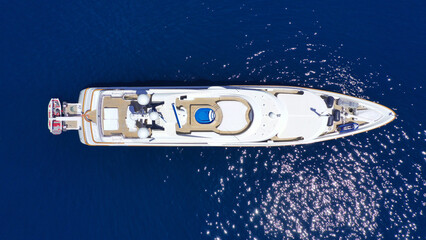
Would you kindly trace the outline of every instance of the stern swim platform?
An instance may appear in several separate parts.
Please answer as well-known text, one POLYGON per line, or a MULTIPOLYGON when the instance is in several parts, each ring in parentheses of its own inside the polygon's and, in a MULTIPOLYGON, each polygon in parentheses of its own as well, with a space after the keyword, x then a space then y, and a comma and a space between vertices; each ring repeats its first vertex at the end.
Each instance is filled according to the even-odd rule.
POLYGON ((78 130, 81 142, 88 145, 129 146, 283 146, 313 143, 347 136, 371 130, 391 122, 395 117, 395 112, 377 103, 341 94, 320 90, 296 87, 276 86, 229 86, 225 87, 141 87, 109 88, 90 88, 82 90, 77 104, 64 103, 60 114, 52 115, 55 109, 52 105, 60 103, 58 98, 49 104, 49 128, 53 134, 58 134, 51 126, 61 124, 68 130, 78 130), (350 129, 346 127, 357 124, 357 128, 350 129))

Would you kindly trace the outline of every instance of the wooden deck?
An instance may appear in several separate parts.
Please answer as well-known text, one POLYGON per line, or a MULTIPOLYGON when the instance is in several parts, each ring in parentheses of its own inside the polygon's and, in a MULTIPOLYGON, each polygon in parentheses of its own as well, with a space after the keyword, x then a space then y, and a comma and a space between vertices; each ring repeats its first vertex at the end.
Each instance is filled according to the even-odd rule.
POLYGON ((67 103, 66 107, 64 109, 64 115, 67 116, 73 116, 80 115, 81 113, 81 108, 80 104, 74 103, 67 103))
POLYGON ((79 129, 78 122, 76 121, 64 121, 64 125, 65 125, 67 130, 77 130, 79 129))
POLYGON ((130 132, 129 129, 126 124, 127 112, 128 107, 130 106, 132 101, 129 99, 134 99, 132 98, 128 98, 129 100, 124 99, 120 97, 115 97, 105 96, 104 98, 103 96, 102 107, 102 111, 101 116, 102 114, 102 120, 104 120, 104 116, 103 111, 104 108, 117 108, 118 110, 118 122, 119 126, 117 130, 110 130, 112 131, 102 129, 105 136, 122 135, 126 138, 138 138, 138 136, 137 131, 133 132, 130 132))
MULTIPOLYGON (((335 99, 333 105, 332 109, 335 109, 340 111, 340 121, 335 121, 332 127, 333 128, 320 136, 323 136, 332 133, 338 132, 337 127, 339 125, 344 124, 343 119, 343 106, 337 105, 337 99, 335 99)), ((360 126, 365 124, 368 122, 362 121, 358 121, 353 118, 348 118, 350 119, 346 119, 345 123, 352 122, 358 123, 360 126)), ((360 110, 365 109, 364 107, 358 106, 357 110, 360 110)))
POLYGON ((182 125, 180 129, 176 123, 176 132, 178 133, 187 134, 193 132, 204 132, 209 131, 224 135, 231 134, 238 134, 243 132, 249 127, 251 122, 249 114, 250 114, 251 108, 247 101, 241 98, 235 97, 224 97, 220 98, 199 98, 192 100, 184 100, 176 99, 176 107, 179 108, 183 107, 188 111, 186 125, 182 125), (247 107, 246 116, 245 114, 247 125, 243 129, 236 131, 222 131, 217 128, 221 123, 223 118, 223 114, 217 102, 220 101, 237 101, 243 103, 247 107), (208 124, 200 124, 196 121, 195 116, 195 112, 201 108, 210 108, 214 111, 216 115, 215 119, 212 123, 208 124))
POLYGON ((84 115, 87 120, 94 123, 97 123, 97 110, 95 109, 96 110, 89 111, 86 113, 84 115))

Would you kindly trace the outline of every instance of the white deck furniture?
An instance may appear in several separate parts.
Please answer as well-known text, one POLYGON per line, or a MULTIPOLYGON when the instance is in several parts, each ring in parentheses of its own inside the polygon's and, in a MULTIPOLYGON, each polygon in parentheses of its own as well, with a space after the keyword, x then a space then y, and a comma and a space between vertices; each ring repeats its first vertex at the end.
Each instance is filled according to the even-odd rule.
POLYGON ((104 130, 110 131, 114 131, 119 129, 119 125, 118 121, 119 117, 118 112, 118 108, 104 108, 104 115, 103 126, 104 130))
POLYGON ((238 131, 244 129, 247 125, 248 123, 246 117, 246 113, 248 109, 244 104, 238 101, 220 101, 217 103, 222 111, 223 117, 222 121, 218 127, 219 130, 224 131, 238 131))

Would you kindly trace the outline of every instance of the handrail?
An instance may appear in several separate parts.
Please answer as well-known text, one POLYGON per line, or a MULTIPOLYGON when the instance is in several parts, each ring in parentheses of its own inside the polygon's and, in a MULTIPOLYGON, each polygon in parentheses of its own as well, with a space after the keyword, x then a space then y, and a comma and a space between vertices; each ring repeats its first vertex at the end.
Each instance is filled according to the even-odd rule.
POLYGON ((178 117, 175 105, 173 102, 172 105, 174 112, 177 122, 177 123, 180 129, 181 128, 182 128, 179 120, 178 117))

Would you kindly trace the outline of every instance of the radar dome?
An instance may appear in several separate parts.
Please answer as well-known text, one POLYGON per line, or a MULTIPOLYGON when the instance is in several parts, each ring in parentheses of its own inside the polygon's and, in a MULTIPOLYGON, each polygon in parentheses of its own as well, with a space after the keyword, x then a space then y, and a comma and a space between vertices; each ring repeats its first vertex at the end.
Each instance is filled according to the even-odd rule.
POLYGON ((158 118, 159 120, 159 113, 154 111, 149 114, 149 118, 153 121, 157 120, 158 118))
POLYGON ((149 104, 150 100, 149 96, 146 94, 140 94, 137 99, 137 100, 140 105, 145 106, 145 105, 149 104))
POLYGON ((139 129, 138 132, 138 137, 142 139, 148 138, 150 134, 149 130, 148 129, 148 128, 143 127, 139 129))

